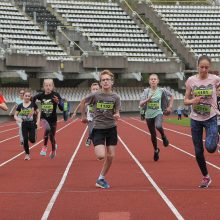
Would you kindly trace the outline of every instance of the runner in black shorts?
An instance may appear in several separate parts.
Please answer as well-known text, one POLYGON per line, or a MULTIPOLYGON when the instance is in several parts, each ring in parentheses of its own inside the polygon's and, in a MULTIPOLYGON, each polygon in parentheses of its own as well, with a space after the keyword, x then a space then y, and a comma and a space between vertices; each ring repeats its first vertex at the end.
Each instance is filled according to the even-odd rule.
POLYGON ((19 104, 16 109, 16 111, 14 117, 17 122, 21 123, 21 127, 23 139, 23 144, 25 152, 25 160, 30 160, 29 141, 32 143, 35 143, 36 139, 36 128, 39 127, 40 119, 40 112, 37 105, 29 100, 31 100, 31 93, 29 90, 25 90, 24 92, 24 96, 23 103, 19 104), (37 114, 37 118, 36 120, 36 116, 37 114))
POLYGON ((99 160, 105 160, 100 174, 96 182, 96 186, 102 188, 109 188, 110 186, 105 179, 105 176, 108 172, 111 166, 113 159, 115 155, 115 148, 117 144, 117 135, 116 120, 118 120, 120 116, 120 110, 121 104, 119 96, 115 93, 112 92, 112 88, 114 76, 109 70, 105 70, 101 72, 100 79, 101 90, 95 93, 89 94, 86 98, 82 100, 81 105, 82 122, 87 123, 88 121, 85 114, 85 105, 93 105, 94 109, 93 128, 91 137, 95 148, 95 154, 99 160))

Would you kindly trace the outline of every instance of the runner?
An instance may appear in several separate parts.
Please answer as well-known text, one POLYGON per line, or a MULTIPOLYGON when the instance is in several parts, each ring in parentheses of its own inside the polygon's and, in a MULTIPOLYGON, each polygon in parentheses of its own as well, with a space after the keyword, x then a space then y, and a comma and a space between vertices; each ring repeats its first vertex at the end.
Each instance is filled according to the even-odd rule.
POLYGON ((44 135, 44 145, 39 155, 46 156, 48 139, 49 137, 51 142, 52 147, 52 151, 50 153, 50 158, 53 159, 56 155, 57 145, 55 139, 56 130, 57 124, 57 115, 56 111, 58 106, 61 111, 63 110, 63 106, 60 95, 59 93, 53 91, 54 87, 54 83, 52 79, 45 79, 43 83, 44 92, 42 92, 38 94, 33 97, 33 102, 37 102, 35 101, 38 100, 41 102, 41 121, 43 126, 45 130, 44 135))
POLYGON ((96 182, 96 186, 102 188, 109 188, 110 186, 105 179, 105 177, 109 170, 111 166, 113 159, 115 155, 115 148, 117 144, 117 133, 116 120, 118 120, 120 116, 119 112, 121 105, 120 99, 118 95, 112 92, 112 88, 113 84, 114 76, 109 70, 103 70, 100 75, 100 79, 101 91, 96 92, 94 93, 90 93, 86 98, 82 100, 81 105, 82 122, 88 123, 85 113, 85 105, 93 105, 94 109, 93 127, 92 136, 92 141, 95 148, 95 153, 98 160, 105 160, 100 174, 96 182))
POLYGON ((192 76, 187 79, 186 84, 186 91, 184 101, 184 105, 192 105, 191 110, 190 116, 191 120, 191 126, 192 138, 195 150, 196 159, 200 169, 203 176, 202 181, 199 187, 203 188, 207 188, 210 184, 212 180, 208 172, 206 162, 204 155, 203 138, 203 129, 205 129, 206 135, 205 146, 206 150, 210 153, 214 153, 217 147, 218 141, 218 134, 217 117, 216 115, 218 111, 217 108, 217 102, 216 89, 220 83, 220 79, 218 76, 208 73, 211 65, 211 59, 205 55, 201 55, 198 60, 198 74, 192 76))
POLYGON ((23 103, 19 104, 16 109, 16 111, 14 117, 17 122, 21 123, 22 134, 24 142, 23 147, 24 145, 25 155, 25 160, 30 160, 30 155, 29 144, 29 140, 31 143, 35 143, 36 139, 36 128, 40 126, 40 113, 38 108, 36 104, 31 102, 31 93, 29 90, 25 90, 24 92, 24 96, 23 103), (37 114, 37 118, 36 120, 36 116, 37 114))
POLYGON ((146 106, 145 116, 147 124, 149 130, 151 135, 151 139, 154 149, 154 161, 158 161, 159 157, 160 149, 158 148, 157 141, 156 129, 160 132, 162 140, 163 140, 163 144, 166 148, 169 144, 169 142, 164 132, 162 125, 163 118, 163 114, 168 114, 171 112, 173 104, 174 97, 173 96, 168 90, 161 88, 158 87, 159 80, 158 75, 154 74, 150 74, 149 80, 150 88, 145 89, 141 96, 141 100, 139 104, 142 108, 146 106), (170 99, 168 102, 168 97, 170 97, 170 99))

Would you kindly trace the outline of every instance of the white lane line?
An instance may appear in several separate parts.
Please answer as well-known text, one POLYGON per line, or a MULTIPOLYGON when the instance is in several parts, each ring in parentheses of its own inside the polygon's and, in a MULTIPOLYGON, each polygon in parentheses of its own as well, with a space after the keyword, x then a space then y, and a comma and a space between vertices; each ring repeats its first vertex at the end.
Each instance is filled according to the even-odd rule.
MULTIPOLYGON (((183 153, 189 155, 187 156, 191 156, 191 157, 195 158, 195 155, 192 154, 172 144, 170 144, 168 145, 183 153)), ((137 127, 134 125, 130 124, 130 123, 125 121, 125 120, 120 119, 121 121, 131 126, 140 131, 149 135, 150 137, 150 133, 145 131, 145 130, 142 129, 137 127)), ((208 161, 206 161, 206 163, 215 168, 219 170, 220 170, 220 167, 208 161)), ((162 143, 162 139, 161 139, 157 137, 157 139, 161 141, 162 143)))
POLYGON ((118 137, 120 141, 129 154, 141 170, 143 173, 147 178, 151 184, 155 189, 167 205, 176 217, 178 220, 182 220, 184 219, 177 209, 165 194, 158 186, 151 176, 148 173, 142 165, 130 150, 120 137, 120 136, 118 137))
POLYGON ((16 122, 14 121, 15 122, 7 123, 0 125, 0 129, 2 127, 6 127, 16 125, 16 122))
MULTIPOLYGON (((19 137, 19 135, 16 135, 11 137, 0 141, 0 143, 3 143, 12 139, 19 137)), ((64 120, 62 119, 60 120, 57 121, 60 122, 64 120)), ((39 130, 41 128, 43 128, 41 127, 39 128, 37 129, 39 130)))
MULTIPOLYGON (((174 130, 164 127, 163 126, 164 130, 166 130, 179 134, 187 136, 192 138, 192 136, 188 134, 184 133, 174 130)), ((132 119, 142 123, 147 124, 137 119, 132 117, 132 119)))
POLYGON ((18 129, 18 127, 14 128, 13 128, 6 130, 0 131, 0 133, 4 133, 12 130, 18 129))
POLYGON ((42 220, 47 220, 53 207, 60 192, 66 180, 68 173, 77 153, 79 149, 83 139, 87 130, 87 127, 86 127, 82 135, 77 147, 74 152, 65 170, 61 180, 55 191, 50 200, 45 210, 41 219, 42 220))
MULTIPOLYGON (((24 151, 20 153, 6 161, 0 164, 0 168, 1 167, 14 160, 23 154, 24 154, 24 151)), ((63 128, 58 129, 56 133, 60 132, 62 130, 67 127, 71 124, 75 122, 76 120, 77 122, 77 119, 69 123, 62 127, 63 128)), ((31 147, 29 148, 31 149, 35 147, 42 142, 43 142, 43 139, 41 140, 40 141, 36 143, 31 147)))

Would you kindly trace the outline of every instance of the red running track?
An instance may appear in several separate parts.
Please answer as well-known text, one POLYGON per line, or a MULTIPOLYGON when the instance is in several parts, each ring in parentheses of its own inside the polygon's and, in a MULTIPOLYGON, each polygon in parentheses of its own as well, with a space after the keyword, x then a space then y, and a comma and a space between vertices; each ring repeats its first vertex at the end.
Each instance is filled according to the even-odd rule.
POLYGON ((56 159, 52 160, 47 156, 42 158, 39 154, 42 143, 43 131, 39 128, 37 144, 31 150, 31 161, 24 161, 21 146, 20 148, 17 135, 18 129, 2 132, 8 129, 16 128, 16 125, 0 127, 0 215, 0 219, 46 219, 107 220, 118 219, 122 220, 165 219, 219 219, 220 212, 218 203, 220 195, 219 154, 206 154, 207 161, 211 164, 207 166, 213 181, 209 189, 200 189, 196 186, 201 182, 201 174, 195 161, 193 147, 189 128, 164 124, 166 132, 171 144, 166 148, 162 146, 162 142, 157 140, 161 151, 159 162, 153 162, 153 149, 145 122, 141 121, 137 118, 127 117, 121 119, 118 123, 119 142, 117 147, 116 156, 107 178, 111 186, 108 190, 99 189, 95 188, 95 182, 103 163, 96 160, 94 154, 92 145, 88 150, 84 145, 87 133, 85 135, 85 126, 79 120, 69 123, 59 122, 56 138, 59 146, 56 159))

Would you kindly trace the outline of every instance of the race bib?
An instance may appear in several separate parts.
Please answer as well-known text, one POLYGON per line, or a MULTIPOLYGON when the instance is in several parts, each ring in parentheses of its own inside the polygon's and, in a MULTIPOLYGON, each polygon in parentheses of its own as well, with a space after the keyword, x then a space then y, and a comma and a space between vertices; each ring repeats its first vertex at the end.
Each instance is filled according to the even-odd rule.
POLYGON ((113 110, 114 106, 114 103, 110 102, 105 102, 99 101, 98 103, 97 101, 96 108, 96 109, 100 111, 113 110))
POLYGON ((210 114, 211 110, 211 105, 207 104, 197 104, 193 106, 193 111, 198 114, 200 115, 207 116, 210 114))
POLYGON ((212 96, 213 90, 211 89, 197 89, 193 91, 194 95, 197 96, 212 96))
POLYGON ((159 101, 149 101, 147 104, 148 109, 152 109, 156 110, 160 108, 160 104, 159 101))

